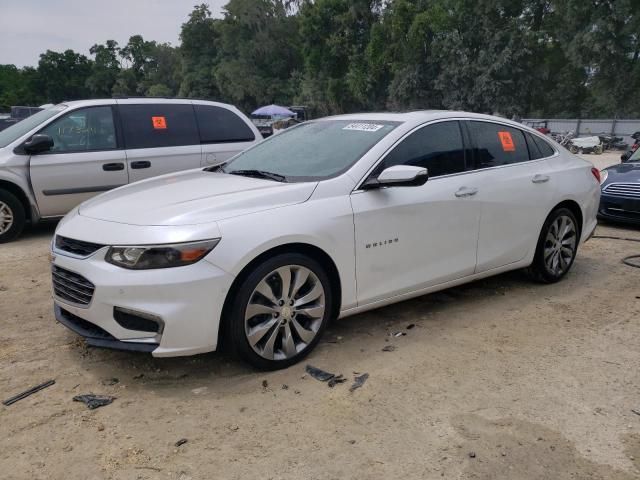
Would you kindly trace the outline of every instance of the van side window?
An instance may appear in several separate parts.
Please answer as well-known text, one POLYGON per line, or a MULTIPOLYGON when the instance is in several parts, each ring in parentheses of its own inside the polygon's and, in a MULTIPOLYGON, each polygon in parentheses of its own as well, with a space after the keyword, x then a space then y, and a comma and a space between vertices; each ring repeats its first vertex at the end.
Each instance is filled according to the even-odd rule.
POLYGON ((119 109, 122 122, 125 145, 127 149, 150 148, 193 145, 200 144, 194 111, 191 104, 120 104, 119 109))
POLYGON ((536 136, 533 136, 535 142, 544 158, 552 156, 555 154, 555 150, 544 140, 536 136))
POLYGON ((372 175, 377 175, 387 168, 396 165, 407 165, 427 168, 429 177, 434 177, 461 172, 465 170, 465 155, 461 131, 458 121, 447 121, 426 126, 414 132, 393 149, 375 169, 372 175))
POLYGON ((57 119, 43 129, 39 133, 48 135, 54 140, 54 145, 50 152, 74 152, 108 150, 117 149, 117 142, 112 110, 111 106, 97 106, 77 109, 57 119))
POLYGON ((255 140, 255 135, 248 125, 239 117, 231 111, 222 107, 195 104, 194 106, 200 134, 201 143, 217 143, 246 142, 255 140))
POLYGON ((480 121, 468 121, 468 127, 474 142, 474 153, 475 169, 479 169, 524 162, 529 160, 529 155, 523 132, 519 129, 500 124, 480 121))

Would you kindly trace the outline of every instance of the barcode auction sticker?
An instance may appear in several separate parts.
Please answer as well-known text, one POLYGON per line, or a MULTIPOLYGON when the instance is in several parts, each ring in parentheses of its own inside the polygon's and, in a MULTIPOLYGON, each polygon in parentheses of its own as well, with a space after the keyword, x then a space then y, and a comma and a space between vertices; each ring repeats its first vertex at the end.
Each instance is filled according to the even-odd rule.
POLYGON ((504 152, 515 152, 516 149, 510 132, 503 131, 499 131, 498 134, 504 152))
POLYGON ((166 117, 162 116, 153 116, 152 119, 153 128, 156 129, 167 129, 166 117))
POLYGON ((358 123, 351 123, 343 128, 343 130, 351 130, 371 132, 375 132, 383 128, 385 126, 380 124, 358 123))

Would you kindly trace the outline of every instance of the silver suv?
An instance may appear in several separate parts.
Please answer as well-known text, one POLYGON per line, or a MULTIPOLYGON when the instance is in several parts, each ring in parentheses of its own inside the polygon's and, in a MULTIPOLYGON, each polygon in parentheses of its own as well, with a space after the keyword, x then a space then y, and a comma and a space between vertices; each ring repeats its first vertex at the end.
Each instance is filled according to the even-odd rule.
POLYGON ((61 217, 80 203, 99 193, 140 180, 172 172, 222 163, 263 138, 245 115, 231 105, 199 100, 128 98, 66 102, 43 110, 0 132, 0 244, 18 237, 27 222, 35 223, 41 220, 61 217))

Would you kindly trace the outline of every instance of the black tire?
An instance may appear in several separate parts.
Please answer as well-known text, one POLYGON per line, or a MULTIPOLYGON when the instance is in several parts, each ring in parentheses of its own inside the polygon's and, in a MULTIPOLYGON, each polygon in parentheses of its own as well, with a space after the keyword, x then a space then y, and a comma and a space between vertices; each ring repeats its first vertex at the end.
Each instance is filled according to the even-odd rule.
POLYGON ((539 237, 533 262, 526 270, 527 274, 536 281, 543 283, 554 283, 560 281, 568 272, 571 268, 575 259, 577 252, 581 235, 578 223, 574 214, 568 208, 558 208, 549 214, 543 226, 539 237), (559 270, 555 270, 551 268, 545 258, 545 249, 553 247, 551 243, 548 239, 549 235, 557 221, 563 217, 568 219, 572 222, 572 226, 575 233, 575 241, 570 258, 566 259, 564 266, 559 259, 559 270))
MULTIPOLYGON (((241 282, 225 312, 223 348, 255 367, 262 370, 275 370, 285 368, 298 362, 313 350, 320 339, 333 311, 333 299, 328 275, 322 266, 315 260, 305 255, 297 253, 283 253, 275 256, 263 262, 241 280, 241 282), (324 313, 313 321, 317 329, 312 341, 306 343, 298 353, 288 358, 276 359, 269 359, 259 354, 249 342, 245 328, 245 315, 251 301, 255 302, 254 293, 259 284, 268 278, 278 278, 269 276, 278 269, 290 267, 295 268, 302 267, 311 271, 322 286, 324 298, 324 313)), ((268 331, 262 339, 269 337, 272 332, 283 342, 276 330, 281 331, 287 326, 278 324, 268 331)), ((264 314, 262 324, 271 318, 270 314, 264 314)), ((306 317, 298 315, 297 320, 306 321, 306 317)), ((284 347, 281 342, 279 352, 284 354, 284 347)), ((292 319, 289 326, 290 331, 297 331, 292 326, 292 319)), ((277 299, 284 295, 273 294, 277 299)), ((284 321, 285 314, 283 313, 280 321, 284 321)), ((291 290, 293 292, 293 279, 291 290)))
POLYGON ((0 219, 3 218, 2 213, 3 209, 8 209, 12 216, 12 222, 8 230, 3 232, 3 227, 0 223, 0 244, 10 242, 19 236, 23 230, 26 222, 26 216, 24 207, 18 198, 13 194, 5 190, 0 190, 0 219))

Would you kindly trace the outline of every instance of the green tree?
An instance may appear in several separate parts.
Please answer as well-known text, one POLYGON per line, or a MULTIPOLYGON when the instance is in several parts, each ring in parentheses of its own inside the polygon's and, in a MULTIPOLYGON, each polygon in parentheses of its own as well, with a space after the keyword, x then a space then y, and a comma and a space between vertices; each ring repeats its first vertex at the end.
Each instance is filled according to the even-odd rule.
POLYGON ((90 52, 94 57, 91 74, 87 79, 86 84, 93 97, 110 97, 115 84, 121 69, 119 57, 120 50, 116 41, 112 40, 107 40, 105 44, 95 44, 90 48, 90 52))
POLYGON ((86 85, 87 79, 91 76, 92 63, 87 57, 71 50, 67 50, 61 53, 49 50, 41 55, 38 63, 37 76, 33 86, 39 89, 46 101, 56 103, 66 100, 84 99, 90 97, 90 92, 86 85))

